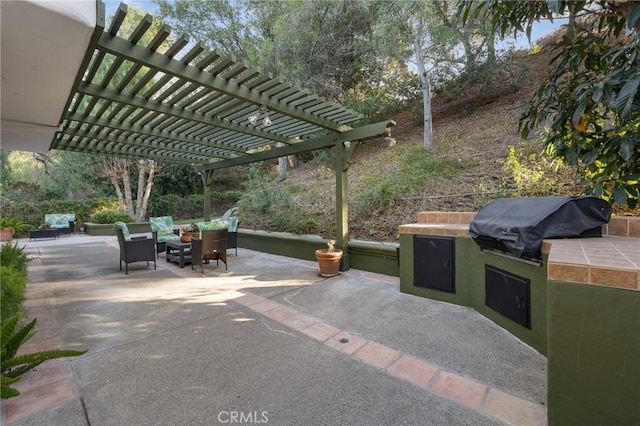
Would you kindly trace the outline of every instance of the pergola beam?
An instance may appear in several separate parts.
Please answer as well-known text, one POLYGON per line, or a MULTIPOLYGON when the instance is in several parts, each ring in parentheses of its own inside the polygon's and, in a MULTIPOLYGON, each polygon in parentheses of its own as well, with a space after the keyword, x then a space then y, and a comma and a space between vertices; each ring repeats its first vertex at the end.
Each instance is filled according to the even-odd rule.
POLYGON ((196 166, 195 168, 197 172, 219 169, 282 157, 286 156, 333 146, 338 143, 349 141, 361 141, 390 135, 390 128, 396 124, 393 120, 389 120, 364 126, 341 133, 335 133, 313 139, 282 147, 249 154, 231 159, 218 161, 208 164, 196 166))

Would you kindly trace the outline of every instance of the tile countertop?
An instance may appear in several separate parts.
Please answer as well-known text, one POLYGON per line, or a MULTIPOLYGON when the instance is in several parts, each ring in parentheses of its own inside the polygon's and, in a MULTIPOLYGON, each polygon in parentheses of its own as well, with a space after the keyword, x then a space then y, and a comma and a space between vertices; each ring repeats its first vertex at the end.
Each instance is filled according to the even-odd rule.
MULTIPOLYGON (((549 253, 547 271, 548 279, 627 289, 640 291, 640 238, 625 237, 610 235, 604 235, 600 238, 550 239, 543 241, 542 251, 549 253)), ((468 237, 469 224, 453 223, 413 223, 399 226, 400 234, 436 235, 468 237)))
POLYGON ((547 274, 549 279, 628 289, 640 291, 640 238, 634 238, 604 235, 600 238, 552 239, 543 241, 543 250, 549 252, 547 274))

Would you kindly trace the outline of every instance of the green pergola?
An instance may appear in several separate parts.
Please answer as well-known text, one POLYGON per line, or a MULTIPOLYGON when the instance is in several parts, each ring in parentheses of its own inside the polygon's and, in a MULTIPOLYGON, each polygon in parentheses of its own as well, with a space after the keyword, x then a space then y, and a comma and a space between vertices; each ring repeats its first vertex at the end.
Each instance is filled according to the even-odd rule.
POLYGON ((232 55, 223 55, 217 50, 207 51, 202 43, 190 43, 187 36, 180 36, 167 46, 171 29, 165 25, 158 31, 152 31, 153 17, 146 15, 127 39, 118 35, 127 13, 127 5, 121 4, 109 28, 105 28, 104 3, 98 2, 97 24, 62 117, 61 125, 51 145, 52 149, 143 159, 193 166, 203 177, 205 201, 204 219, 210 218, 210 188, 214 170, 320 149, 330 149, 336 174, 337 243, 345 249, 348 241, 347 190, 346 172, 353 152, 358 142, 389 135, 394 122, 390 120, 353 128, 348 125, 362 120, 362 115, 256 69, 252 69, 232 55), (258 113, 261 117, 252 123, 248 118, 258 113))

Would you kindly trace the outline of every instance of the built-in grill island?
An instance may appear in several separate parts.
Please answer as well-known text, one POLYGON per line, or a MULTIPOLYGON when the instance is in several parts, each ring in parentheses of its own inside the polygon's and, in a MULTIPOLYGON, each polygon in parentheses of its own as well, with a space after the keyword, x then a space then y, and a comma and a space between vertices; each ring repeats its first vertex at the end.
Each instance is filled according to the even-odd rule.
POLYGON ((520 258, 540 262, 542 257, 541 247, 543 239, 598 237, 602 237, 602 225, 608 223, 611 217, 611 206, 605 201, 596 197, 584 196, 577 197, 567 196, 552 197, 508 198, 499 199, 487 205, 476 214, 469 227, 469 234, 482 249, 493 250, 520 258))
POLYGON ((473 308, 548 358, 548 424, 640 424, 640 366, 635 360, 640 359, 640 216, 612 216, 609 204, 595 197, 531 197, 495 200, 476 213, 444 212, 419 212, 416 223, 400 225, 400 288, 402 292, 473 308))
MULTIPOLYGON (((563 196, 558 197, 506 198, 497 200, 489 204, 479 211, 471 222, 469 228, 469 234, 475 243, 484 251, 496 254, 511 256, 519 260, 525 260, 542 265, 542 256, 541 247, 544 239, 602 237, 602 225, 608 223, 611 217, 611 206, 602 199, 586 196, 579 197, 563 196)), ((485 282, 485 305, 522 326, 531 329, 530 278, 518 276, 486 263, 484 272, 485 282)))

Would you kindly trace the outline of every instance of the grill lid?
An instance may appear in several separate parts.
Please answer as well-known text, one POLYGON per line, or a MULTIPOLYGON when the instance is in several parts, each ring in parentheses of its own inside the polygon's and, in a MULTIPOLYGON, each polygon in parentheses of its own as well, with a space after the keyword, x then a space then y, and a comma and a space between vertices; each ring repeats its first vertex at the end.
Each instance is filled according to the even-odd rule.
POLYGON ((469 234, 480 247, 503 251, 519 257, 528 257, 540 259, 541 255, 540 248, 543 239, 562 238, 572 238, 601 236, 601 226, 609 222, 611 215, 611 206, 604 200, 591 196, 552 196, 547 197, 505 198, 496 200, 481 209, 470 224, 469 234))

